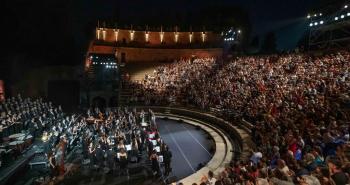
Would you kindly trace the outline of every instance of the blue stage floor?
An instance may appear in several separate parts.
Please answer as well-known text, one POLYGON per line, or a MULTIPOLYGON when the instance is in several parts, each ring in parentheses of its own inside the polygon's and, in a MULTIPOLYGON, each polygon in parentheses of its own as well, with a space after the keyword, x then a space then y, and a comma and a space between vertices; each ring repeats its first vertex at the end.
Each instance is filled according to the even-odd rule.
POLYGON ((172 167, 173 171, 171 176, 177 176, 178 180, 190 175, 196 172, 199 164, 201 163, 205 165, 212 157, 210 150, 214 143, 211 139, 207 139, 208 134, 204 131, 193 126, 188 124, 179 122, 174 120, 157 118, 156 122, 160 132, 161 137, 169 147, 172 153, 172 167))

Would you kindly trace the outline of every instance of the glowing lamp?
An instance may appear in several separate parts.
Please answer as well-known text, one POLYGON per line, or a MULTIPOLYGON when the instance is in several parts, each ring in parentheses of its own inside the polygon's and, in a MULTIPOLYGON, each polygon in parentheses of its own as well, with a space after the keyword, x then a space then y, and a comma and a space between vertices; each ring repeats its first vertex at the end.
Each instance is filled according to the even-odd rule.
POLYGON ((103 30, 102 32, 103 40, 106 40, 106 30, 103 30))
POLYGON ((133 41, 134 39, 134 30, 131 30, 130 33, 130 40, 133 41))
POLYGON ((115 39, 116 43, 118 41, 118 37, 119 29, 118 30, 114 30, 115 39))
POLYGON ((149 33, 147 32, 145 32, 145 39, 147 43, 149 40, 149 33))
POLYGON ((175 36, 174 34, 175 38, 175 42, 177 43, 178 42, 178 38, 179 36, 178 32, 175 32, 175 36))
POLYGON ((206 36, 205 32, 202 32, 202 41, 205 42, 205 38, 206 36))

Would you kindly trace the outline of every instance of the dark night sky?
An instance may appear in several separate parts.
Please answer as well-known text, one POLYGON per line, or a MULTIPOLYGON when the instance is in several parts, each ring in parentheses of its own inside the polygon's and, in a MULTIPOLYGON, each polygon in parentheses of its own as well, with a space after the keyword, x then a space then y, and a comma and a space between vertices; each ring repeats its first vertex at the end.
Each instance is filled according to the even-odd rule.
POLYGON ((8 47, 1 59, 11 63, 17 62, 22 63, 23 59, 39 65, 43 63, 56 65, 59 64, 70 64, 75 65, 80 63, 86 51, 88 41, 92 38, 96 24, 98 19, 102 20, 117 19, 124 24, 142 24, 146 25, 156 19, 169 24, 188 23, 186 22, 201 21, 202 12, 200 10, 204 8, 209 9, 214 6, 221 5, 225 7, 238 7, 247 13, 251 24, 252 30, 249 36, 251 38, 255 35, 262 35, 269 31, 276 31, 278 44, 279 49, 283 49, 293 47, 297 41, 307 29, 307 21, 305 18, 309 10, 322 4, 321 1, 326 2, 332 1, 337 2, 342 0, 38 0, 34 1, 20 0, 5 0, 1 9, 3 16, 2 27, 5 28, 6 36, 2 40, 8 47))

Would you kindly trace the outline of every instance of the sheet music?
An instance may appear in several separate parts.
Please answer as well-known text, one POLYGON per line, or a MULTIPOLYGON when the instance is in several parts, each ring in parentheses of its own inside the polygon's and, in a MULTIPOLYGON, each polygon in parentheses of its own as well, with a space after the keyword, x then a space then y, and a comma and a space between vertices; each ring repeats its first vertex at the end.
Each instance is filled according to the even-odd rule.
POLYGON ((155 149, 157 152, 160 152, 160 146, 156 146, 155 149))
POLYGON ((151 141, 154 146, 157 145, 157 141, 155 140, 151 140, 151 141))
POLYGON ((151 138, 151 139, 155 137, 155 134, 149 134, 149 138, 151 138))
POLYGON ((127 145, 125 145, 127 151, 130 151, 131 149, 131 144, 127 145))
POLYGON ((159 162, 163 162, 163 156, 161 155, 159 155, 158 160, 159 162))

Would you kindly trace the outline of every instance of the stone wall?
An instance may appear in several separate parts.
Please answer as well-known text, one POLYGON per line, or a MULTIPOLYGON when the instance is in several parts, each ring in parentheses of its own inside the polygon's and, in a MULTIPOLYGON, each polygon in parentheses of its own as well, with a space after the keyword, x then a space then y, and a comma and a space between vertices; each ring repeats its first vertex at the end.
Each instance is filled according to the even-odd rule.
POLYGON ((89 54, 95 53, 96 54, 116 54, 118 61, 122 61, 122 55, 124 52, 125 58, 125 62, 129 63, 130 62, 146 62, 172 60, 183 58, 200 57, 200 58, 207 57, 211 57, 218 58, 222 57, 223 53, 222 48, 197 49, 176 49, 154 48, 144 48, 122 47, 104 46, 96 45, 92 45, 89 50, 89 54))

